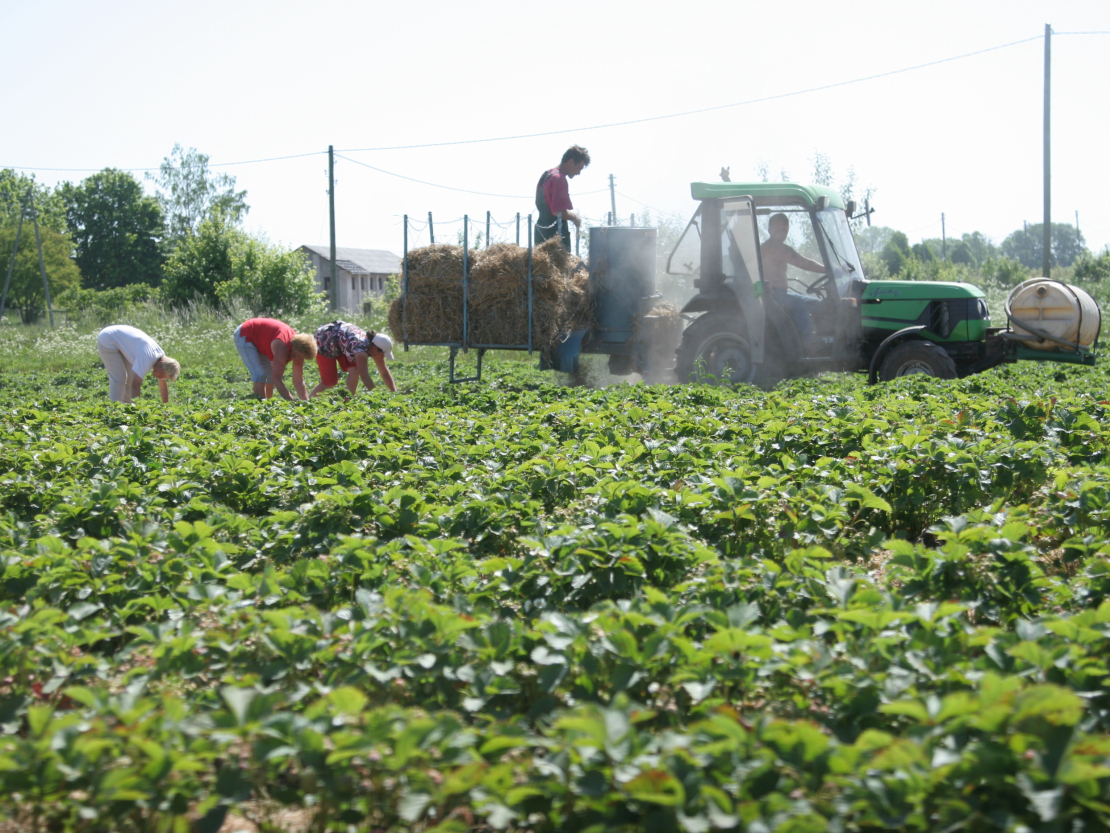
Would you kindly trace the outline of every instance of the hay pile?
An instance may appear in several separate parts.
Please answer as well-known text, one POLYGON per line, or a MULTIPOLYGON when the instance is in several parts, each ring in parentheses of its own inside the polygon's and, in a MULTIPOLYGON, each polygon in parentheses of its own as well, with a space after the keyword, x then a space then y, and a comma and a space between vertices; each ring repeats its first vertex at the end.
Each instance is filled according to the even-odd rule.
MULTIPOLYGON (((462 248, 439 244, 409 252, 409 290, 407 310, 401 297, 394 301, 389 310, 389 327, 395 339, 419 343, 460 341, 462 336, 462 248)), ((504 243, 469 252, 469 344, 526 344, 528 339, 528 248, 504 243)), ((580 259, 569 254, 558 239, 552 239, 533 249, 533 346, 546 351, 553 343, 557 333, 593 325, 593 313, 588 288, 588 275, 580 259)))

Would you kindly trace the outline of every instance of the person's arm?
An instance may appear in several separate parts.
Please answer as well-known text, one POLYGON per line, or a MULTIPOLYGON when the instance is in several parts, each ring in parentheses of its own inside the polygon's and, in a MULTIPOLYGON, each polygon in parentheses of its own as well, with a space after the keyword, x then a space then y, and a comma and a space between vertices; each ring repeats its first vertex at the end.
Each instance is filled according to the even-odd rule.
MULTIPOLYGON (((364 385, 368 391, 374 389, 375 385, 370 375, 368 367, 368 357, 366 353, 359 352, 354 354, 354 359, 358 375, 362 380, 364 385)), ((352 394, 357 390, 357 379, 355 379, 353 386, 349 384, 352 394)))
MULTIPOLYGON (((278 339, 274 339, 271 346, 274 357, 272 363, 272 378, 274 387, 283 398, 291 401, 293 398, 284 382, 284 374, 286 365, 289 361, 289 350, 285 343, 278 339)), ((299 394, 303 400, 306 395, 303 390, 303 380, 295 359, 294 362, 294 387, 300 382, 299 394)))
POLYGON ((144 378, 133 373, 132 374, 130 399, 132 400, 139 397, 141 390, 141 385, 144 378))
POLYGON ((578 213, 572 210, 565 210, 563 213, 564 221, 574 223, 580 230, 581 226, 581 219, 578 213))
POLYGON ((303 374, 304 361, 303 358, 294 356, 292 360, 293 366, 292 372, 293 384, 299 398, 303 401, 307 401, 308 395, 306 387, 304 383, 303 374))
MULTIPOLYGON (((395 382, 387 365, 384 354, 373 356, 383 382, 390 391, 396 393, 396 388, 395 382)), ((373 384, 368 386, 372 388, 373 384)))
POLYGON ((787 252, 786 259, 789 264, 806 271, 823 273, 827 270, 822 264, 805 257, 801 255, 791 248, 786 246, 787 252))
POLYGON ((161 399, 165 405, 169 402, 169 388, 166 379, 160 378, 159 377, 158 382, 161 399))

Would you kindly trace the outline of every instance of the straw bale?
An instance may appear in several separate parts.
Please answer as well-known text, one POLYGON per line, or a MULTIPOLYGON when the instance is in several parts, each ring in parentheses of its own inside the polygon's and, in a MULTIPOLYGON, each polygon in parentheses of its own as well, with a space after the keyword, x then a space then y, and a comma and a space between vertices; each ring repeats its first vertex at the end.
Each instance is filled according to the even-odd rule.
MULTIPOLYGON (((468 289, 469 344, 524 345, 528 340, 528 248, 502 243, 471 253, 468 289)), ((440 245, 409 252, 409 297, 406 321, 401 298, 390 307, 389 324, 395 338, 403 339, 406 327, 409 342, 438 342, 462 340, 462 260, 460 248, 440 245)), ((593 325, 588 275, 580 259, 570 254, 556 238, 532 249, 533 346, 540 350, 550 347, 560 331, 593 325)))

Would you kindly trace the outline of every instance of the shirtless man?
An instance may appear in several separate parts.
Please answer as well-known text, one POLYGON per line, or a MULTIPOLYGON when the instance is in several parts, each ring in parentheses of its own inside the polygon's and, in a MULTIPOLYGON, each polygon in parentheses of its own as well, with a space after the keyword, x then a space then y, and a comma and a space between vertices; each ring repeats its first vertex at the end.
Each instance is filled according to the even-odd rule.
POLYGON ((816 298, 790 291, 787 282, 787 265, 811 272, 825 273, 826 269, 822 264, 801 255, 785 243, 790 227, 788 217, 781 212, 770 217, 768 225, 769 239, 760 246, 765 285, 774 298, 790 316, 804 345, 811 341, 814 329, 810 313, 821 302, 816 298))

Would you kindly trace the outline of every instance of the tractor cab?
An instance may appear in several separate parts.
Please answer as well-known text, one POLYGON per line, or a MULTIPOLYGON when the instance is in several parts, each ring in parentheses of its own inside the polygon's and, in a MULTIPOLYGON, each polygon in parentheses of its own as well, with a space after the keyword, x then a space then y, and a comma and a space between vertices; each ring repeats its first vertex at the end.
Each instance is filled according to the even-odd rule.
POLYGON ((696 293, 682 308, 685 315, 704 313, 686 329, 675 366, 680 382, 699 374, 730 382, 752 381, 769 382, 819 369, 847 369, 859 366, 860 322, 859 302, 866 282, 848 223, 846 207, 837 193, 829 188, 788 183, 693 183, 691 195, 701 203, 668 260, 668 273, 695 276, 696 293))

